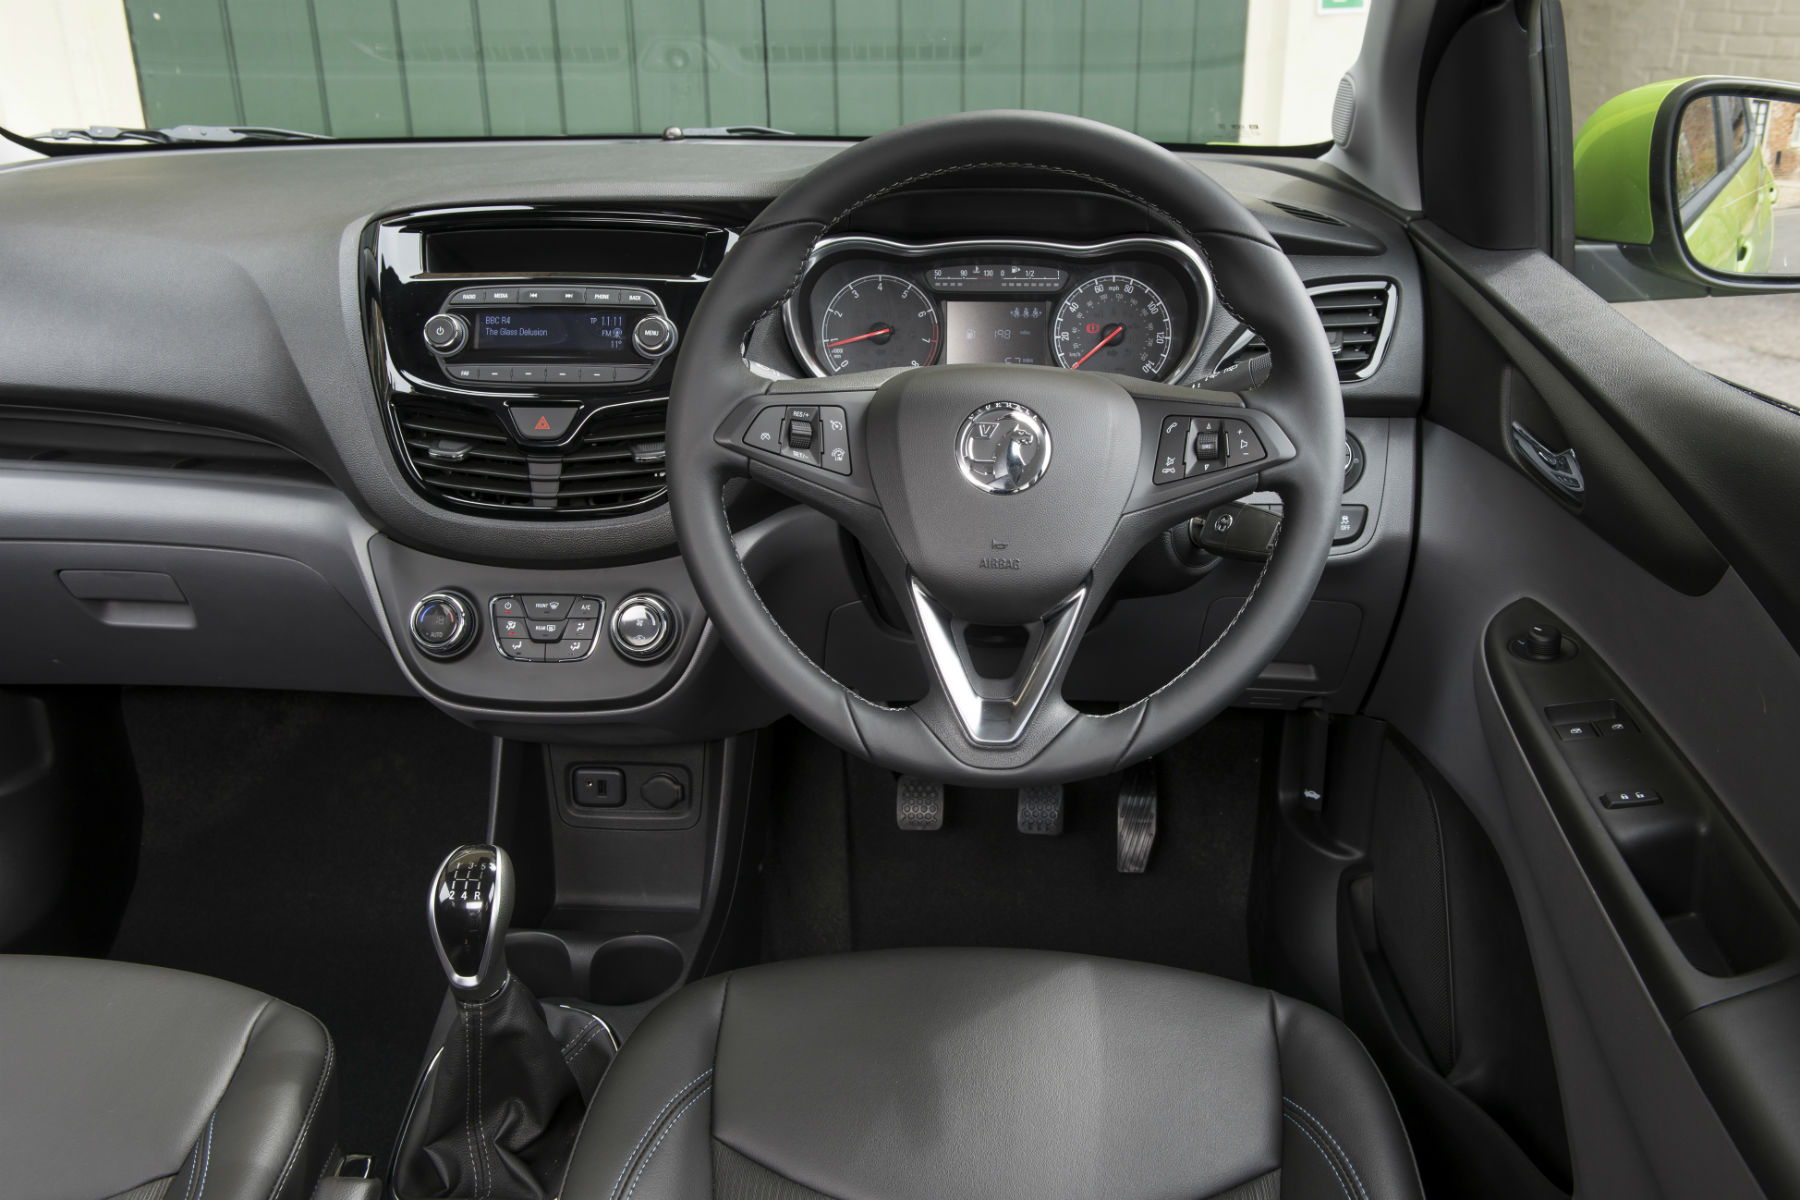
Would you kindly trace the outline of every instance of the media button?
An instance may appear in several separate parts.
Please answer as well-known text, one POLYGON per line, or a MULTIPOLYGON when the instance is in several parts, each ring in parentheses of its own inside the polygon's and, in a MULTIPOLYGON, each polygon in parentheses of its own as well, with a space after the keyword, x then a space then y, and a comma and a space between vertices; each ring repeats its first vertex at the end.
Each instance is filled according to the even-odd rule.
POLYGON ((579 287, 561 287, 549 289, 550 294, 554 303, 565 304, 581 304, 586 302, 586 290, 579 287))
POLYGON ((553 289, 538 287, 527 287, 518 289, 518 302, 525 304, 539 304, 555 302, 553 289))

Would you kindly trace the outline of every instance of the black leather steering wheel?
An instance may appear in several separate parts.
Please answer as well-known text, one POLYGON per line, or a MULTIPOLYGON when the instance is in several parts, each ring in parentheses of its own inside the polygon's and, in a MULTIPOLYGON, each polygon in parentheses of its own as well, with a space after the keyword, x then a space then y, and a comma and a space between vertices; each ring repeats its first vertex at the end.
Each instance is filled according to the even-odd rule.
POLYGON ((843 150, 794 184, 747 228, 710 284, 688 330, 672 388, 668 440, 671 507, 683 555, 711 618, 747 668, 820 735, 887 768, 949 783, 1004 787, 1095 777, 1147 757, 1207 722, 1246 688, 1289 637, 1317 586, 1339 517, 1343 423, 1338 379, 1318 317, 1287 257, 1243 206, 1188 163, 1143 138, 1086 119, 1022 112, 956 114, 896 129, 843 150), (743 357, 747 331, 795 290, 813 245, 865 205, 905 187, 970 169, 1027 171, 1115 194, 1141 207, 1202 254, 1222 303, 1266 338, 1274 365, 1267 383, 1241 396, 1044 366, 958 365, 777 382, 752 371, 743 357), (1119 572, 1148 540, 1219 503, 1258 489, 1275 491, 1285 506, 1279 542, 1237 616, 1197 660, 1156 693, 1112 714, 1079 713, 1059 693, 1073 651, 1119 572), (827 514, 855 535, 902 603, 933 670, 929 696, 907 708, 874 704, 839 685, 789 639, 761 602, 735 551, 721 494, 729 480, 747 475, 827 514), (848 451, 848 474, 763 437, 792 410, 847 424, 830 445, 848 451), (978 674, 962 635, 970 624, 1023 627, 1028 637, 1017 673, 1003 681, 978 674), (1190 433, 1215 427, 1226 444, 1221 459, 1198 462, 1190 433))

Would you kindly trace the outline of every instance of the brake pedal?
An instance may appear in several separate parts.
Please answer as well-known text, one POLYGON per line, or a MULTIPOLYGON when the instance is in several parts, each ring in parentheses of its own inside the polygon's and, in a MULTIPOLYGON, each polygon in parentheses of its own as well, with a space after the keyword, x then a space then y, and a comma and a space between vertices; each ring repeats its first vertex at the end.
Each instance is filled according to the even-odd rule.
POLYGON ((1117 809, 1117 872, 1122 873, 1145 873, 1157 831, 1157 786, 1153 764, 1146 762, 1128 769, 1121 783, 1117 809))
POLYGON ((935 831, 942 828, 945 811, 945 790, 943 784, 908 775, 898 777, 896 789, 896 818, 898 827, 904 831, 935 831))
POLYGON ((1061 784, 1048 784, 1019 789, 1017 808, 1017 829, 1022 834, 1053 836, 1062 834, 1064 822, 1064 792, 1061 784))

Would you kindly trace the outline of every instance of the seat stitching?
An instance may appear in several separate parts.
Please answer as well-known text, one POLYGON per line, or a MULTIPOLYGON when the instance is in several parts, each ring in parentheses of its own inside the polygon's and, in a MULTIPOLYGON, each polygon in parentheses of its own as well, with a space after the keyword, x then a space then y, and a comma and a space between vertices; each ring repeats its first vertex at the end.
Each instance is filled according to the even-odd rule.
POLYGON ((663 1116, 672 1108, 697 1084, 713 1074, 711 1067, 679 1089, 652 1119, 626 1158, 620 1173, 613 1186, 609 1191, 609 1196, 616 1196, 621 1186, 623 1186, 632 1161, 656 1129, 663 1116))
POLYGON ((325 1062, 308 1109, 287 1162, 270 1193, 270 1200, 278 1196, 299 1158, 308 1132, 316 1115, 328 1082, 334 1061, 334 1044, 328 1030, 320 1023, 320 1028, 326 1039, 325 1062))
POLYGON ((1361 1179, 1347 1150, 1336 1140, 1323 1121, 1292 1098, 1284 1095, 1284 1103, 1291 1105, 1305 1115, 1330 1142, 1342 1157, 1346 1166, 1356 1183, 1358 1191, 1364 1200, 1368 1200, 1369 1194, 1361 1179))
POLYGON ((199 1187, 195 1195, 195 1200, 199 1200, 203 1197, 210 1166, 210 1158, 214 1127, 217 1115, 215 1110, 208 1123, 199 1187))
POLYGON ((1355 1200, 1345 1179, 1332 1157, 1324 1147, 1300 1121, 1291 1114, 1284 1112, 1283 1117, 1298 1130, 1320 1154, 1335 1177, 1346 1200, 1355 1200))
POLYGON ((643 1177, 663 1142, 682 1117, 713 1088, 710 1084, 693 1096, 670 1120, 662 1130, 633 1176, 630 1188, 626 1192, 624 1200, 630 1200, 637 1185, 643 1177))

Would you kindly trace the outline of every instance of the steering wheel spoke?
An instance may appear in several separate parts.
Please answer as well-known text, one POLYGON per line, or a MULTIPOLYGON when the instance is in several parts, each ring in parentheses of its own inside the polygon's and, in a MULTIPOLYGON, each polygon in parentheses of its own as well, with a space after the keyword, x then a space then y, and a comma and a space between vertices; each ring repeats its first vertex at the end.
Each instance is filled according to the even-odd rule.
POLYGON ((1147 462, 1127 512, 1155 512, 1159 529, 1257 488, 1260 477, 1292 460, 1298 451, 1280 422, 1272 415, 1232 394, 1134 382, 1128 389, 1139 408, 1147 462))
POLYGON ((859 510, 879 507, 866 465, 865 414, 875 392, 865 387, 832 388, 796 386, 786 380, 741 400, 718 425, 714 440, 716 448, 734 461, 737 471, 847 523, 859 510))
MULTIPOLYGON (((915 578, 908 579, 907 596, 923 652, 931 668, 937 695, 956 723, 956 732, 979 749, 1000 750, 1019 745, 1047 701, 1060 701, 1060 687, 1079 639, 1091 619, 1090 588, 1083 586, 1038 620, 1010 629, 982 627, 955 617, 915 578), (977 663, 977 656, 1012 660, 996 674, 977 663)), ((932 716, 928 708, 922 715, 929 723, 932 716)))

